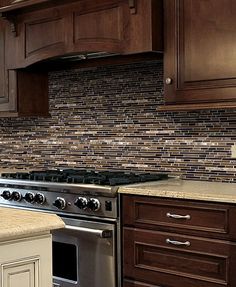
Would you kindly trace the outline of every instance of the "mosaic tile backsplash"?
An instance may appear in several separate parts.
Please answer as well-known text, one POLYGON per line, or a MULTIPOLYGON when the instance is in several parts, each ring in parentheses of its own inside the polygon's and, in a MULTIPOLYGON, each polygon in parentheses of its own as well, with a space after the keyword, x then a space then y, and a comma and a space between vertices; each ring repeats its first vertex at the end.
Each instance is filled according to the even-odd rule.
POLYGON ((236 110, 208 110, 189 112, 159 112, 158 108, 163 102, 163 64, 158 61, 131 64, 51 72, 49 77, 50 110, 51 118, 32 118, 0 119, 0 168, 27 168, 31 169, 60 168, 74 167, 116 170, 162 172, 180 176, 185 179, 236 182, 236 159, 231 158, 231 147, 236 141, 236 110))

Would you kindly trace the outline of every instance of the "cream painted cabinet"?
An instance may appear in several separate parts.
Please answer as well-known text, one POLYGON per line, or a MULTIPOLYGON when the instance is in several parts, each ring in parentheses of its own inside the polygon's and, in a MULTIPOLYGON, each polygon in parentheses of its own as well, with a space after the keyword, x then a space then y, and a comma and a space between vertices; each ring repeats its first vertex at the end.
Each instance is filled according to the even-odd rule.
POLYGON ((24 239, 13 240, 0 243, 0 254, 1 282, 0 287, 52 287, 52 240, 50 234, 43 235, 24 239))
POLYGON ((22 286, 27 287, 38 287, 39 285, 39 280, 38 276, 39 268, 39 258, 35 257, 30 260, 26 260, 18 261, 11 263, 3 264, 2 272, 3 280, 3 286, 10 287, 22 286))

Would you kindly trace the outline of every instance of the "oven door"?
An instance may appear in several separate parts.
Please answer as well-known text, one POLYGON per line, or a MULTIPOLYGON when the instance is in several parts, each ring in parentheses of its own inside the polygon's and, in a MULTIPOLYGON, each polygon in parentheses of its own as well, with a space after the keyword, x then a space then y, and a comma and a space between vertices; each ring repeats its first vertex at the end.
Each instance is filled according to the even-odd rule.
POLYGON ((66 224, 66 228, 53 232, 53 287, 116 287, 116 272, 115 227, 115 223, 104 223, 67 218, 62 218, 66 224))

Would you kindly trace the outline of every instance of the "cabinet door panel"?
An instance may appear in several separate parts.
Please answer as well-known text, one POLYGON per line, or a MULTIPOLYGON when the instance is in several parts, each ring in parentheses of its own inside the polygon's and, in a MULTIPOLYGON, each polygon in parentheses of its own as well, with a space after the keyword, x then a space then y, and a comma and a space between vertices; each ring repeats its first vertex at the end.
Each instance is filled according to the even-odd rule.
POLYGON ((26 46, 25 51, 26 55, 24 56, 28 57, 42 50, 51 49, 64 44, 64 39, 63 37, 64 33, 62 33, 63 29, 63 18, 57 18, 47 19, 47 18, 36 21, 29 22, 25 24, 25 32, 26 46))
POLYGON ((17 104, 16 91, 16 72, 7 70, 6 63, 7 52, 6 49, 5 45, 6 35, 6 29, 8 24, 5 20, 1 19, 0 20, 0 112, 3 112, 16 111, 17 104))
POLYGON ((210 240, 197 237, 191 237, 172 233, 158 232, 124 228, 124 277, 131 278, 153 284, 181 287, 185 286, 192 287, 199 286, 204 287, 235 286, 236 280, 229 266, 236 264, 236 245, 223 241, 210 240), (187 243, 179 246, 166 241, 171 240, 175 242, 187 243))
POLYGON ((119 7, 115 7, 117 8, 112 8, 100 11, 98 11, 82 14, 75 14, 75 41, 84 40, 88 40, 93 41, 91 40, 97 39, 97 41, 112 40, 120 40, 121 36, 120 25, 121 25, 119 17, 120 18, 119 7))
POLYGON ((165 84, 165 98, 167 103, 187 103, 232 101, 236 100, 236 74, 235 70, 236 52, 233 48, 235 45, 236 21, 235 23, 236 11, 236 4, 234 0, 221 0, 217 1, 211 0, 207 1, 203 0, 165 0, 166 25, 166 33, 165 78, 172 78, 172 84, 165 84))
POLYGON ((6 287, 17 287, 21 286, 28 287, 38 287, 40 286, 39 281, 39 257, 38 259, 37 257, 32 259, 23 261, 16 262, 14 263, 4 264, 1 266, 2 270, 2 276, 3 286, 6 287))
POLYGON ((105 51, 121 53, 125 38, 125 23, 129 20, 130 16, 129 9, 127 3, 120 1, 114 1, 112 0, 102 3, 91 1, 84 2, 84 6, 78 7, 75 10, 73 14, 74 30, 74 49, 77 51, 83 51, 87 52, 91 51, 98 52, 105 51))
MULTIPOLYGON (((0 105, 8 102, 8 96, 6 92, 6 85, 5 80, 6 76, 5 59, 5 25, 6 25, 4 21, 0 19, 0 105)), ((1 106, 0 108, 1 110, 1 106)))
POLYGON ((25 63, 24 65, 28 64, 33 63, 39 60, 42 60, 65 53, 67 38, 67 27, 66 18, 63 11, 55 9, 51 9, 43 13, 37 12, 23 16, 21 20, 22 22, 21 26, 24 33, 21 34, 21 38, 22 52, 24 51, 24 56, 22 59, 25 63))
POLYGON ((187 86, 195 82, 200 82, 201 86, 206 81, 211 81, 218 80, 216 84, 222 85, 221 81, 229 79, 235 80, 236 76, 235 71, 235 65, 232 59, 236 59, 236 50, 231 48, 235 45, 234 40, 236 32, 235 14, 236 6, 236 1, 227 0, 213 1, 215 0, 205 1, 201 0, 199 1, 180 1, 180 17, 183 18, 183 23, 180 27, 181 42, 180 45, 180 56, 181 61, 180 64, 180 74, 182 77, 182 84, 187 86))
POLYGON ((2 21, 0 21, 0 104, 6 101, 5 86, 5 81, 2 79, 5 79, 5 44, 4 46, 5 40, 5 32, 4 25, 2 21))

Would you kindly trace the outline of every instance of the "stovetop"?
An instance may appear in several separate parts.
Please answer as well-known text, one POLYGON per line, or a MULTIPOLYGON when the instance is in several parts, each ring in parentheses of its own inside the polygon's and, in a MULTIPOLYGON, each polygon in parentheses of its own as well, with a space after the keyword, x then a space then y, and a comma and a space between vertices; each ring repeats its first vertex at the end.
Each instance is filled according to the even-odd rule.
POLYGON ((26 172, 6 173, 2 173, 1 178, 12 180, 18 180, 35 181, 46 182, 76 184, 94 184, 102 186, 115 186, 142 182, 155 181, 169 178, 166 174, 137 173, 130 172, 116 171, 98 171, 90 170, 68 169, 63 170, 54 170, 36 171, 26 172))
POLYGON ((5 205, 18 208, 26 208, 44 210, 61 214, 69 214, 89 217, 92 216, 103 218, 117 219, 118 214, 117 205, 118 207, 117 192, 120 186, 126 184, 140 183, 145 182, 163 180, 169 177, 165 174, 137 173, 117 171, 101 171, 74 169, 68 169, 64 170, 53 170, 25 172, 7 173, 2 173, 0 180, 0 205, 5 205))

